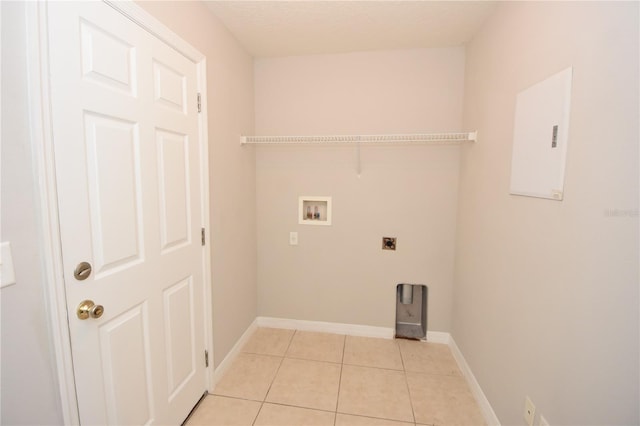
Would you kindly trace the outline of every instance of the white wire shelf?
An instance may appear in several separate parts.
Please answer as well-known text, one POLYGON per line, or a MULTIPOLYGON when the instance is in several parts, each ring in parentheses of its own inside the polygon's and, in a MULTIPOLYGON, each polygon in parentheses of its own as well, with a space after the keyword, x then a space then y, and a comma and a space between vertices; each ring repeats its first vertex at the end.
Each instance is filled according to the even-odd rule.
POLYGON ((265 145, 272 144, 314 144, 318 145, 339 144, 412 144, 455 145, 469 141, 476 141, 477 137, 477 132, 473 132, 401 134, 361 135, 335 135, 313 136, 241 136, 241 144, 265 145))

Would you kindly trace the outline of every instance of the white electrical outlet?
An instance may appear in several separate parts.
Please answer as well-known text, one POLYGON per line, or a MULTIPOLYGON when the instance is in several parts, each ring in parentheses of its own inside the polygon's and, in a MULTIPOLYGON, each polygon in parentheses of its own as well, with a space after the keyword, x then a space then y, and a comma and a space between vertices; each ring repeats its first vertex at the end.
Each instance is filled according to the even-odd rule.
POLYGON ((550 425, 544 416, 540 415, 539 419, 538 426, 550 426, 550 425))
POLYGON ((524 419, 529 426, 533 426, 534 419, 535 415, 535 406, 528 396, 525 399, 524 419))
POLYGON ((289 244, 294 246, 297 245, 298 245, 298 233, 296 232, 290 232, 289 239, 289 244))

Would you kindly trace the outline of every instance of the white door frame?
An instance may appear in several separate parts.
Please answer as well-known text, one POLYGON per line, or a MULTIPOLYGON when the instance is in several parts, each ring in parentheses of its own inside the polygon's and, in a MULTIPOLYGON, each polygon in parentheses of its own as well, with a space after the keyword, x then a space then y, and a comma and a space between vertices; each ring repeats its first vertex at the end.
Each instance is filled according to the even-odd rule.
MULTIPOLYGON (((50 324, 50 340, 53 346, 64 424, 75 425, 80 423, 73 368, 70 331, 68 325, 59 223, 53 142, 48 52, 47 2, 27 2, 26 7, 26 22, 31 141, 39 202, 38 206, 42 240, 44 290, 50 324)), ((199 116, 200 160, 202 201, 201 216, 208 238, 210 227, 207 110, 206 57, 131 0, 120 1, 102 0, 107 4, 176 50, 196 64, 198 92, 202 94, 201 112, 199 116)), ((213 340, 210 244, 210 237, 203 249, 204 313, 205 346, 213 360, 213 340)), ((213 391, 214 381, 213 362, 206 371, 207 390, 213 391)))

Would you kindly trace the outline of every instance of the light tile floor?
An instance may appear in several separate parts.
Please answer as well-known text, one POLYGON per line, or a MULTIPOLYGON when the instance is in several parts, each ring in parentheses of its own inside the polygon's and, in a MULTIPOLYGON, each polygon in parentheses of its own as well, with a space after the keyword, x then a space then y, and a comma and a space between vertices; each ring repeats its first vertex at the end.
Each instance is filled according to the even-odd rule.
POLYGON ((356 337, 332 334, 265 328, 259 327, 216 387, 214 394, 206 396, 188 420, 187 425, 308 426, 358 426, 449 425, 472 426, 485 424, 480 411, 447 345, 405 340, 396 340, 356 337))

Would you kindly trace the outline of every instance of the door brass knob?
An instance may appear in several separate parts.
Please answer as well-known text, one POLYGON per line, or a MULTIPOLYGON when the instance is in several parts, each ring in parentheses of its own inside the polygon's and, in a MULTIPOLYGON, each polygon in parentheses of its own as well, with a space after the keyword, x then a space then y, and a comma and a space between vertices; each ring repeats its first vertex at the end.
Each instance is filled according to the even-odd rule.
POLYGON ((104 307, 101 305, 97 305, 91 300, 84 300, 78 305, 76 313, 78 318, 82 320, 85 320, 89 318, 100 318, 104 312, 104 307))

